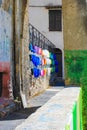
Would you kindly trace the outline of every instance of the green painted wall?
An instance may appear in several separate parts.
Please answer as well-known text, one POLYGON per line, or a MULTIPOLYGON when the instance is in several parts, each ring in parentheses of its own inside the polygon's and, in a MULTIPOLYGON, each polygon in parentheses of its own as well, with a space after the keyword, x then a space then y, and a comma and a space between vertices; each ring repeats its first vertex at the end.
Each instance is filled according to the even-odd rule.
POLYGON ((87 50, 82 51, 84 50, 72 50, 74 51, 65 50, 65 81, 66 85, 80 85, 81 78, 82 78, 85 72, 85 68, 87 67, 86 64, 87 66, 87 50))
MULTIPOLYGON (((83 130, 82 117, 82 89, 80 89, 80 91, 79 96, 78 96, 76 101, 74 102, 71 115, 67 125, 66 124, 65 130, 83 130)), ((84 128, 84 130, 85 130, 85 129, 84 128)))
MULTIPOLYGON (((87 71, 86 72, 84 75, 84 76, 81 81, 82 93, 82 112, 83 126, 83 130, 87 130, 87 71)), ((87 70, 87 68, 85 69, 87 70)))

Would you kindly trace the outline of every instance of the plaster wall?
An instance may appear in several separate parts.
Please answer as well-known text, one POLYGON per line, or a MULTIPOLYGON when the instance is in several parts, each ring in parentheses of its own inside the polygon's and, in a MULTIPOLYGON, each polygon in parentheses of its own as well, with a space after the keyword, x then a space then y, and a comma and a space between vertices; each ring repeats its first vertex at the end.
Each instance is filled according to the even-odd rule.
POLYGON ((30 6, 40 6, 53 5, 53 6, 58 5, 62 5, 62 0, 38 0, 40 1, 36 0, 30 0, 30 6))

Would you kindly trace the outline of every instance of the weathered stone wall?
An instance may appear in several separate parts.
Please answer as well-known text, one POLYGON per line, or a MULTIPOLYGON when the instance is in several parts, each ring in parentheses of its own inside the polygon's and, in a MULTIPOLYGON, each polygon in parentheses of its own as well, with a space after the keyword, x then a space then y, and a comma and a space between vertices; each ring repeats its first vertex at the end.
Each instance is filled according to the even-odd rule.
POLYGON ((36 95, 41 93, 43 91, 48 87, 48 83, 49 81, 47 76, 42 77, 38 78, 34 78, 34 77, 31 73, 31 68, 28 66, 30 66, 29 63, 30 65, 29 52, 29 11, 28 13, 29 9, 29 4, 28 2, 29 2, 28 0, 26 5, 25 11, 22 12, 24 13, 23 16, 24 14, 23 18, 24 16, 23 23, 23 35, 21 49, 22 50, 21 53, 22 57, 21 58, 21 73, 22 71, 21 76, 21 95, 24 101, 24 99, 27 101, 28 104, 30 99, 31 98, 36 95), (24 95, 24 98, 23 97, 24 95))
POLYGON ((28 27, 29 23, 28 25, 29 22, 28 17, 29 19, 28 12, 28 0, 27 3, 25 6, 26 6, 25 9, 24 13, 23 26, 23 34, 22 43, 22 47, 21 45, 22 49, 21 47, 22 51, 21 53, 22 55, 21 59, 22 63, 22 64, 21 68, 22 66, 21 70, 22 70, 21 76, 22 80, 21 78, 22 81, 21 84, 22 82, 21 86, 22 88, 21 89, 22 91, 20 92, 23 92, 23 95, 24 93, 27 100, 26 101, 30 100, 29 99, 29 52, 28 48, 29 44, 29 25, 28 27))
POLYGON ((87 17, 86 4, 85 0, 63 0, 63 16, 64 32, 64 40, 65 50, 83 50, 87 49, 87 17))

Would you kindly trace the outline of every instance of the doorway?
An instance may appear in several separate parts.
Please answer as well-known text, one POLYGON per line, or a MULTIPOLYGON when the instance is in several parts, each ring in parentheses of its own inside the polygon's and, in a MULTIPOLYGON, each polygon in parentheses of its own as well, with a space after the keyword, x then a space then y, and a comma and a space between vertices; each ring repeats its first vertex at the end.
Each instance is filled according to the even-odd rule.
POLYGON ((53 48, 52 51, 55 55, 56 53, 56 58, 58 62, 58 72, 56 73, 51 74, 50 79, 50 86, 65 86, 65 83, 63 79, 63 71, 62 58, 62 51, 58 48, 53 48))
POLYGON ((56 56, 58 63, 58 70, 57 77, 61 77, 61 79, 63 75, 62 74, 62 51, 60 49, 56 48, 54 48, 54 52, 56 55, 56 56))

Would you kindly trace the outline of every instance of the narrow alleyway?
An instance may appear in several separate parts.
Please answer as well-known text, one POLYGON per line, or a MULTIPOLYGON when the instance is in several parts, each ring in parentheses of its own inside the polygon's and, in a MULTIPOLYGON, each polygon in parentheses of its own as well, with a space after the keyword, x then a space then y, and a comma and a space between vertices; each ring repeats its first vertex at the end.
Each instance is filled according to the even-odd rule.
POLYGON ((19 125, 23 122, 24 122, 25 119, 29 117, 27 116, 29 116, 33 113, 40 107, 44 105, 48 100, 60 91, 62 91, 60 90, 64 88, 62 87, 54 87, 47 89, 44 93, 32 99, 31 98, 30 104, 30 108, 26 109, 23 109, 17 112, 15 112, 11 114, 3 119, 0 119, 0 130, 13 130, 19 125))

